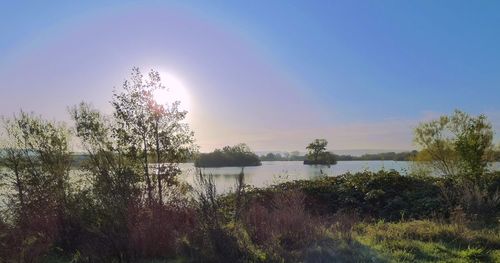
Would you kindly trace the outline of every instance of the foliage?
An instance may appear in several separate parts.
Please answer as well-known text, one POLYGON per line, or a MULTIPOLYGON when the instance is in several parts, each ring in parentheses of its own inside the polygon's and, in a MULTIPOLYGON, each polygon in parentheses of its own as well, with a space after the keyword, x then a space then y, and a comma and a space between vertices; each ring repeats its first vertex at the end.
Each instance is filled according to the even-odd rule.
POLYGON ((463 112, 456 110, 452 116, 442 116, 437 120, 421 123, 415 130, 415 135, 414 142, 422 148, 415 160, 428 165, 440 174, 446 176, 463 178, 477 182, 479 181, 481 176, 486 170, 489 162, 492 161, 493 137, 493 132, 492 127, 485 115, 480 115, 476 117, 471 116, 463 112))
POLYGON ((89 157, 84 163, 83 171, 89 180, 91 187, 86 196, 79 197, 88 200, 86 205, 78 208, 84 222, 84 232, 88 239, 98 244, 105 244, 112 241, 109 245, 103 245, 96 247, 81 247, 77 249, 90 256, 90 260, 97 260, 101 258, 113 257, 124 259, 128 257, 127 247, 129 238, 127 225, 129 220, 129 207, 137 206, 142 198, 141 189, 141 168, 140 164, 133 155, 128 153, 128 146, 114 134, 115 130, 112 122, 107 119, 99 112, 87 104, 83 103, 71 109, 71 113, 75 123, 75 131, 89 157))
POLYGON ((405 176, 393 171, 380 171, 376 172, 362 172, 354 174, 346 174, 336 177, 326 177, 313 180, 302 180, 280 184, 267 189, 255 190, 254 194, 259 198, 267 199, 275 192, 285 191, 289 189, 297 189, 303 191, 306 195, 306 208, 315 214, 328 215, 333 215, 339 212, 353 211, 361 217, 370 218, 380 218, 393 221, 403 218, 430 218, 435 213, 442 214, 447 212, 447 206, 441 201, 439 182, 439 178, 405 176))
POLYGON ((492 159, 494 160, 492 161, 499 162, 500 162, 500 146, 499 144, 493 152, 492 155, 493 155, 492 159))
POLYGON ((195 149, 193 145, 194 139, 188 125, 182 122, 188 112, 178 110, 179 102, 175 102, 170 105, 159 104, 154 97, 154 92, 161 89, 165 89, 161 82, 160 76, 158 72, 151 70, 146 79, 138 68, 133 68, 130 80, 125 81, 121 91, 114 91, 112 103, 114 109, 113 116, 116 124, 113 128, 113 136, 123 144, 128 146, 127 153, 133 156, 134 160, 139 161, 142 167, 146 185, 148 202, 153 202, 155 189, 153 180, 157 182, 156 195, 159 202, 163 203, 163 181, 169 186, 176 183, 176 176, 180 171, 176 163, 185 159, 195 149), (150 173, 150 165, 154 162, 155 179, 150 173), (154 156, 153 161, 150 156, 154 156))
POLYGON ((305 156, 295 155, 291 155, 290 153, 286 152, 282 154, 283 153, 273 153, 271 152, 261 156, 258 158, 262 161, 303 161, 304 157, 305 156))
POLYGON ((488 179, 488 183, 482 186, 470 181, 461 181, 457 183, 453 183, 450 181, 443 181, 441 184, 441 194, 442 198, 452 209, 451 214, 456 220, 476 224, 496 224, 500 218, 500 172, 494 172, 485 174, 482 176, 488 179))
POLYGON ((233 167, 256 166, 260 166, 261 162, 257 155, 251 151, 249 147, 245 144, 239 144, 234 146, 226 146, 221 149, 217 149, 211 153, 200 154, 196 159, 194 165, 197 167, 233 167))
POLYGON ((32 114, 22 112, 17 116, 4 120, 5 139, 1 161, 7 171, 1 174, 3 182, 7 182, 8 190, 6 194, 8 201, 8 214, 11 218, 6 218, 6 222, 12 224, 5 226, 12 235, 9 242, 13 248, 11 252, 12 256, 25 260, 32 260, 47 253, 52 244, 64 247, 70 246, 71 240, 66 236, 70 231, 69 216, 65 208, 69 201, 69 172, 71 161, 68 142, 69 138, 69 132, 62 124, 44 120, 32 114))
POLYGON ((466 211, 478 224, 496 220, 500 216, 497 202, 500 185, 500 172, 494 172, 487 174, 489 183, 485 186, 487 190, 477 192, 471 191, 477 188, 467 189, 453 180, 443 178, 402 175, 395 171, 388 171, 370 172, 366 171, 353 174, 346 174, 335 177, 324 177, 313 180, 300 180, 288 182, 262 189, 254 189, 246 194, 263 201, 271 199, 277 193, 292 190, 299 190, 306 194, 306 209, 313 213, 328 216, 347 211, 356 213, 358 217, 381 219, 389 221, 396 221, 402 219, 423 219, 436 218, 449 219, 454 210, 459 206, 475 208, 466 211))
POLYGON ((151 71, 146 78, 134 67, 130 81, 125 82, 121 91, 115 91, 112 103, 114 110, 112 118, 107 118, 87 104, 83 103, 70 109, 74 120, 76 133, 87 153, 88 157, 85 161, 84 169, 90 177, 91 189, 89 206, 81 208, 84 214, 90 217, 85 229, 98 242, 114 241, 108 246, 103 246, 90 254, 96 256, 106 255, 116 257, 122 260, 133 258, 138 254, 144 256, 155 256, 160 252, 154 248, 163 249, 163 253, 172 253, 177 236, 169 229, 175 225, 164 223, 171 214, 189 218, 190 211, 171 203, 164 204, 165 198, 177 184, 176 176, 180 173, 177 164, 193 151, 193 135, 188 126, 181 121, 186 117, 186 112, 178 110, 178 102, 168 105, 160 105, 154 100, 153 91, 163 88, 158 72, 151 71), (146 243, 157 245, 147 248, 141 247, 146 243), (148 235, 148 243, 142 239, 144 234, 148 235), (134 249, 130 248, 131 243, 135 244, 134 249), (165 234, 161 237, 157 236, 161 233, 165 234))
POLYGON ((78 261, 100 262, 119 261, 134 261, 138 258, 165 256, 175 254, 179 247, 179 240, 191 234, 195 224, 193 208, 189 206, 186 197, 186 188, 175 180, 180 171, 176 165, 193 151, 193 135, 188 126, 182 122, 187 113, 178 109, 179 102, 168 105, 160 105, 153 99, 153 91, 163 88, 158 73, 152 70, 146 79, 138 69, 134 67, 130 81, 124 82, 123 89, 115 91, 112 103, 114 111, 112 116, 105 116, 84 102, 70 109, 75 125, 74 132, 86 156, 78 159, 80 171, 70 177, 70 168, 76 163, 69 146, 69 130, 62 124, 51 122, 23 112, 18 116, 5 120, 5 140, 1 157, 2 165, 8 169, 2 176, 2 182, 8 182, 6 194, 9 201, 6 214, 0 225, 2 229, 0 251, 10 251, 0 261, 32 262, 59 255, 78 261))
POLYGON ((307 155, 308 159, 309 159, 313 161, 318 161, 319 156, 326 151, 326 147, 328 143, 325 139, 315 139, 314 141, 309 144, 306 148, 309 151, 307 155))
POLYGON ((331 153, 326 151, 326 147, 328 143, 325 139, 315 139, 314 141, 309 144, 306 148, 308 152, 305 157, 304 164, 314 164, 329 165, 336 164, 336 160, 335 157, 336 156, 331 153))
POLYGON ((417 154, 417 151, 413 150, 415 151, 407 152, 388 152, 372 154, 364 154, 360 156, 342 155, 336 155, 336 159, 339 161, 354 161, 358 160, 361 161, 382 160, 405 161, 409 161, 413 159, 417 154))

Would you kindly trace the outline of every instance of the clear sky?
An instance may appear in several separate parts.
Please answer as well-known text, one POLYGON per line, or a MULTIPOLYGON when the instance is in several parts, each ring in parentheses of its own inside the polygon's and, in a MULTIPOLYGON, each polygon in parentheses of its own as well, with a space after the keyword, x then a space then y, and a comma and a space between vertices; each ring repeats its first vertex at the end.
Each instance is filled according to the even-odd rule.
POLYGON ((327 138, 331 149, 412 149, 412 128, 421 121, 451 112, 457 108, 474 114, 485 113, 493 123, 498 136, 500 126, 500 1, 182 1, 176 2, 156 1, 0 1, 0 114, 9 116, 21 109, 36 112, 52 119, 68 121, 67 107, 84 100, 109 113, 112 88, 120 85, 135 65, 146 71, 153 67, 174 81, 168 81, 186 101, 190 122, 203 152, 228 144, 247 142, 253 150, 304 150, 306 143, 315 138, 327 138))

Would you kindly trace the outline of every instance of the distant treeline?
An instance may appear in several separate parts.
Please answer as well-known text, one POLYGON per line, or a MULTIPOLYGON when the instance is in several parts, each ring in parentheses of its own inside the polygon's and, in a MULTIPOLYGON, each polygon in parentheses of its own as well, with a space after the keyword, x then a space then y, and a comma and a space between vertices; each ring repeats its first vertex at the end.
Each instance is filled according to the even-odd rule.
MULTIPOLYGON (((356 161, 385 160, 404 161, 408 161, 415 157, 418 152, 416 151, 412 151, 410 152, 398 152, 400 153, 393 152, 389 152, 373 154, 364 154, 360 156, 344 155, 340 155, 334 154, 336 161, 356 161)), ((296 153, 269 153, 265 155, 260 156, 261 161, 305 161, 305 155, 301 155, 296 153)), ((500 152, 497 152, 496 159, 498 162, 500 159, 500 152)))
MULTIPOLYGON (((409 161, 419 153, 416 150, 408 152, 390 152, 371 154, 364 154, 360 156, 346 155, 340 155, 334 154, 337 161, 361 161, 382 160, 405 161, 409 161)), ((306 157, 298 152, 284 153, 268 153, 257 158, 261 161, 304 161, 306 157)), ((197 167, 210 167, 211 166, 203 166, 209 163, 216 163, 219 165, 223 163, 239 163, 241 162, 236 162, 234 158, 225 158, 221 156, 215 156, 217 155, 221 155, 220 153, 214 154, 215 150, 213 153, 202 153, 197 156, 198 163, 197 167)), ((79 167, 83 161, 90 157, 87 155, 82 153, 72 154, 72 167, 79 167)), ((248 158, 246 157, 244 163, 250 163, 254 165, 242 165, 245 166, 253 166, 260 165, 260 162, 256 161, 255 157, 248 158)), ((493 151, 494 161, 500 162, 500 151, 493 151)), ((189 158, 188 162, 196 162, 194 157, 189 158)), ((234 164, 229 166, 242 166, 234 164)), ((226 166, 224 164, 218 167, 226 166)), ((248 155, 246 154, 242 156, 248 155)))
POLYGON ((295 152, 289 153, 285 152, 287 153, 269 153, 265 155, 262 155, 259 157, 261 161, 304 161, 305 159, 305 155, 301 155, 299 152, 295 152))
POLYGON ((404 161, 409 161, 416 156, 418 152, 415 149, 414 151, 406 152, 390 152, 371 154, 364 154, 360 156, 342 155, 337 155, 337 160, 345 161, 360 160, 366 161, 375 160, 383 160, 404 161))
MULTIPOLYGON (((409 152, 388 152, 382 153, 364 154, 360 156, 346 155, 345 154, 341 155, 334 154, 337 161, 410 161, 417 155, 418 151, 411 151, 409 152)), ((214 152, 210 153, 203 153, 198 155, 197 159, 198 167, 211 167, 209 166, 202 166, 204 165, 216 163, 221 166, 227 166, 219 164, 226 163, 242 163, 234 158, 223 157, 224 154, 214 152)), ((284 153, 268 153, 257 158, 261 161, 304 161, 306 156, 297 152, 284 153)), ((73 154, 73 166, 80 166, 80 163, 88 158, 88 156, 84 154, 79 153, 77 154, 73 154)), ((251 163, 252 165, 243 165, 246 166, 251 166, 260 165, 254 157, 250 157, 250 153, 241 155, 245 157, 243 162, 247 164, 251 163)), ((493 153, 495 162, 500 162, 500 151, 494 151, 493 153)), ((229 166, 242 166, 234 164, 229 166)), ((194 156, 191 160, 191 161, 196 160, 194 156)), ((221 149, 216 151, 222 151, 221 149)))

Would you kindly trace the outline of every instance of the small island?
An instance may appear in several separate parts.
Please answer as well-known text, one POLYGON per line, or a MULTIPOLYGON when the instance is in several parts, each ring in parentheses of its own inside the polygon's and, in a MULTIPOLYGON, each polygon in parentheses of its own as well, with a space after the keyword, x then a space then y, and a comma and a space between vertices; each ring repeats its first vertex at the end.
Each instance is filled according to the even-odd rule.
POLYGON ((324 139, 316 139, 305 148, 309 151, 306 155, 303 163, 306 165, 334 165, 337 163, 335 155, 325 150, 328 143, 328 141, 324 139))
POLYGON ((233 167, 256 166, 260 166, 261 162, 258 156, 250 150, 250 149, 247 145, 242 143, 234 146, 226 146, 221 149, 217 149, 210 153, 205 153, 199 154, 194 163, 195 167, 233 167))

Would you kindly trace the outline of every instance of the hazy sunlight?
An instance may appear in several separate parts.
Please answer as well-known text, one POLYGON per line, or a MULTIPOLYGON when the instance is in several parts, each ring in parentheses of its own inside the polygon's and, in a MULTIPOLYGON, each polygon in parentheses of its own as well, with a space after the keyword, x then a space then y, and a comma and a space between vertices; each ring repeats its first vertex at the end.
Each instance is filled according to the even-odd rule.
POLYGON ((178 78, 172 74, 167 72, 160 72, 161 77, 161 81, 166 88, 162 90, 157 90, 154 95, 158 103, 165 104, 170 104, 176 101, 180 101, 181 103, 179 109, 190 111, 191 109, 190 97, 188 91, 182 81, 178 78))

